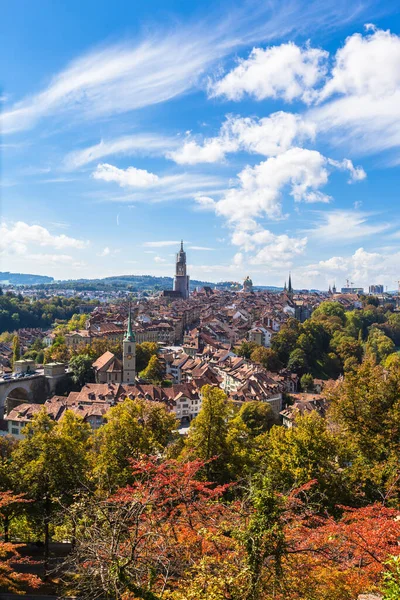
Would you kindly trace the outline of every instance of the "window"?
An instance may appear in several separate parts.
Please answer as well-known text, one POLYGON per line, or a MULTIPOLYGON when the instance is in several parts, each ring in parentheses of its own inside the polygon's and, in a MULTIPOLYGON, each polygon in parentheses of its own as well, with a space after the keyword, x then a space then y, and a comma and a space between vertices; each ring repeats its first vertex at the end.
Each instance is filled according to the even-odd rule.
POLYGON ((14 435, 18 435, 19 433, 19 429, 13 428, 12 429, 12 434, 14 435))
POLYGON ((128 353, 131 353, 131 347, 129 344, 128 349, 128 353))

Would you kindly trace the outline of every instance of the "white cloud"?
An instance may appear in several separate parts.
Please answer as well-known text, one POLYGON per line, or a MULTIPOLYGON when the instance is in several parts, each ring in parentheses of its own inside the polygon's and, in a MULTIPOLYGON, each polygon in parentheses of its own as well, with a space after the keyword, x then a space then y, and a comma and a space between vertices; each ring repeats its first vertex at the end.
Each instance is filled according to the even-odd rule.
POLYGON ((199 210, 215 210, 215 200, 207 196, 195 196, 194 199, 196 203, 199 210))
POLYGON ((338 288, 345 285, 345 280, 349 279, 355 286, 367 289, 369 285, 378 283, 388 286, 390 290, 397 289, 398 270, 398 266, 400 259, 400 252, 369 252, 360 246, 351 256, 335 256, 310 265, 299 271, 298 275, 310 279, 310 275, 306 273, 312 273, 311 278, 315 285, 325 283, 326 287, 335 280, 338 288))
POLYGON ((365 36, 358 33, 347 38, 343 47, 337 51, 331 76, 319 94, 320 105, 310 111, 308 117, 316 122, 319 131, 329 134, 329 139, 332 143, 349 145, 351 149, 359 154, 380 151, 400 146, 400 37, 390 32, 368 27, 365 36))
POLYGON ((169 100, 193 87, 206 67, 230 50, 221 44, 212 44, 214 35, 183 28, 179 28, 175 33, 152 36, 136 45, 121 44, 94 51, 75 60, 64 70, 54 77, 46 89, 14 105, 2 115, 2 128, 5 133, 27 129, 34 126, 38 120, 46 116, 60 113, 77 115, 81 118, 92 119, 121 113, 169 100))
POLYGON ((97 256, 101 257, 114 256, 120 253, 120 249, 115 249, 111 250, 107 245, 102 251, 97 254, 97 256))
POLYGON ((167 156, 179 164, 213 163, 222 161, 228 153, 236 152, 241 150, 268 156, 273 156, 288 150, 295 142, 298 146, 302 141, 315 139, 315 126, 312 122, 304 120, 300 115, 280 111, 272 114, 268 117, 259 119, 253 118, 228 117, 223 124, 217 137, 204 139, 201 144, 190 138, 178 149, 168 153, 167 156))
POLYGON ((222 185, 226 184, 225 180, 212 175, 208 175, 184 173, 159 176, 142 169, 130 167, 124 170, 105 163, 97 166, 96 170, 92 173, 92 178, 116 183, 123 188, 135 189, 135 191, 123 196, 110 197, 109 193, 105 197, 105 201, 129 202, 142 201, 151 202, 175 200, 186 198, 201 197, 203 192, 212 193, 217 196, 223 192, 222 185), (149 198, 148 189, 152 191, 151 198, 149 198))
MULTIPOLYGON (((281 194, 284 188, 288 187, 289 193, 296 202, 329 202, 330 198, 319 189, 328 182, 330 168, 338 166, 317 151, 299 148, 292 148, 278 156, 269 158, 254 167, 248 166, 238 174, 239 185, 228 190, 222 199, 216 203, 216 212, 226 218, 232 223, 239 224, 258 217, 266 216, 272 219, 282 219, 282 201, 281 194)), ((352 173, 354 169, 352 162, 340 163, 340 169, 345 168, 352 173)))
POLYGON ((363 238, 371 237, 383 232, 390 228, 390 224, 386 223, 369 223, 369 218, 373 216, 372 214, 363 212, 347 210, 337 210, 320 213, 320 217, 314 228, 307 231, 310 236, 316 238, 320 242, 325 242, 329 244, 333 242, 346 242, 351 243, 356 240, 363 238))
POLYGON ((180 246, 180 241, 149 241, 142 244, 146 247, 153 247, 158 248, 172 246, 180 246))
MULTIPOLYGON (((256 251, 253 255, 249 257, 249 264, 254 265, 267 265, 273 268, 278 266, 287 267, 291 265, 294 258, 304 253, 307 243, 307 237, 300 238, 290 237, 286 234, 277 235, 268 230, 259 228, 256 232, 252 233, 245 231, 237 230, 233 233, 232 240, 233 244, 239 246, 243 251, 247 252, 256 251)), ((235 261, 243 262, 243 253, 237 253, 235 261)))
POLYGON ((211 251, 215 249, 211 247, 189 245, 188 248, 191 251, 211 251))
POLYGON ((67 248, 82 249, 88 246, 88 242, 67 236, 63 234, 59 235, 53 235, 44 227, 37 225, 30 225, 24 222, 20 221, 15 223, 6 223, 4 222, 0 224, 0 253, 9 254, 18 254, 22 255, 26 253, 29 247, 41 247, 45 246, 52 247, 58 250, 67 248))
POLYGON ((211 97, 220 96, 236 101, 241 100, 245 94, 251 95, 258 100, 269 98, 282 98, 288 102, 298 99, 308 102, 314 96, 314 88, 322 79, 326 72, 326 62, 328 55, 326 51, 308 46, 301 48, 294 43, 291 42, 266 48, 254 48, 247 59, 240 59, 238 66, 218 81, 210 83, 209 92, 211 97))
POLYGON ((166 261, 166 259, 159 256, 155 256, 154 258, 154 262, 159 263, 165 263, 166 261))
POLYGON ((153 186, 158 184, 159 180, 158 176, 145 170, 133 167, 129 167, 125 170, 116 167, 106 163, 98 165, 95 171, 93 172, 92 177, 96 179, 100 179, 109 182, 116 182, 122 187, 133 187, 144 188, 153 186))
MULTIPOLYGON (((293 32, 302 32, 307 29, 348 22, 364 10, 364 4, 349 8, 349 3, 342 0, 324 2, 323 11, 318 0, 311 0, 306 7, 299 1, 291 2, 289 11, 286 3, 273 2, 244 4, 241 9, 231 9, 225 19, 217 19, 215 13, 202 21, 196 20, 194 25, 180 23, 169 30, 147 31, 147 37, 127 43, 100 47, 77 58, 51 79, 49 84, 41 90, 8 107, 2 115, 0 129, 4 132, 20 131, 33 127, 39 120, 52 115, 66 115, 70 123, 73 118, 96 120, 100 117, 111 116, 172 99, 196 87, 207 69, 237 48, 286 36, 293 32)), ((306 49, 305 59, 301 60, 295 58, 279 64, 291 69, 293 81, 288 83, 278 70, 278 86, 287 87, 286 95, 296 94, 296 77, 302 85, 308 86, 316 76, 318 58, 314 54, 319 50, 306 49)))
POLYGON ((73 151, 66 155, 64 162, 65 169, 72 170, 78 168, 107 156, 114 155, 125 155, 130 156, 134 155, 145 156, 150 156, 163 154, 167 151, 176 147, 179 143, 179 139, 165 137, 154 134, 136 134, 138 135, 125 136, 109 140, 102 140, 98 143, 82 150, 73 151))

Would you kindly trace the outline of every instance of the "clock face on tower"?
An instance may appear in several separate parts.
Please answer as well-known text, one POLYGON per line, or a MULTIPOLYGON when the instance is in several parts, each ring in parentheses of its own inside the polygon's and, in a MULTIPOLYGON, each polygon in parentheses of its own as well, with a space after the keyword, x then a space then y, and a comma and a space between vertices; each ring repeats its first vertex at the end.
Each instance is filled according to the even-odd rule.
POLYGON ((127 357, 128 360, 131 360, 132 358, 132 354, 128 354, 127 357))

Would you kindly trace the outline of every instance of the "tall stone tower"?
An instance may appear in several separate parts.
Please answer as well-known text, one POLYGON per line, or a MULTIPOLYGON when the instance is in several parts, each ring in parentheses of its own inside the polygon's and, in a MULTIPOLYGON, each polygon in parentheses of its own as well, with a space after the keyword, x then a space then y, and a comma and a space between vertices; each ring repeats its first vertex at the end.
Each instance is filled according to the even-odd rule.
POLYGON ((186 254, 183 248, 183 241, 182 239, 180 251, 177 253, 176 262, 176 272, 174 282, 174 291, 179 293, 183 299, 187 299, 189 296, 189 277, 186 272, 186 254))
POLYGON ((127 330, 124 337, 123 344, 123 383, 134 384, 136 376, 136 341, 134 332, 132 331, 131 316, 131 312, 129 307, 129 314, 128 319, 127 330))

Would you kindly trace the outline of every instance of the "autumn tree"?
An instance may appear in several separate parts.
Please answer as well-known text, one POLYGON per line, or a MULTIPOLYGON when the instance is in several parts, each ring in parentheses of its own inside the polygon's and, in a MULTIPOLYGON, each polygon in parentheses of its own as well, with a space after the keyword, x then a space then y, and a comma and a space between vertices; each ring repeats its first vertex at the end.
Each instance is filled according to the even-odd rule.
POLYGON ((250 358, 252 361, 260 364, 269 371, 274 372, 278 372, 283 366, 281 362, 278 357, 277 353, 273 350, 269 348, 264 348, 263 346, 259 346, 251 352, 250 358))
POLYGON ((168 444, 174 440, 177 423, 175 415, 167 410, 165 405, 161 403, 135 399, 136 400, 128 399, 111 408, 107 414, 107 421, 96 433, 94 439, 93 472, 101 489, 116 490, 119 486, 126 485, 130 480, 131 473, 130 460, 137 459, 143 454, 162 454, 168 444))
POLYGON ((68 410, 59 423, 55 423, 43 408, 24 429, 24 438, 19 444, 14 453, 13 458, 18 469, 19 483, 19 491, 25 493, 28 499, 33 500, 28 506, 30 517, 43 525, 45 544, 45 559, 46 567, 48 562, 50 535, 50 526, 55 515, 60 511, 62 506, 72 503, 74 496, 82 487, 87 479, 88 472, 87 453, 87 445, 90 433, 90 426, 68 410))
MULTIPOLYGON (((32 589, 38 588, 42 582, 37 576, 22 572, 18 572, 18 563, 27 563, 26 559, 23 559, 19 553, 19 545, 11 543, 7 541, 0 541, 0 591, 6 591, 11 593, 22 594, 28 585, 32 589)), ((14 510, 15 505, 25 501, 21 495, 15 495, 8 491, 0 491, 0 517, 4 520, 5 516, 14 510)))
POLYGON ((256 437, 270 430, 273 425, 277 424, 277 419, 269 403, 267 402, 253 401, 249 401, 242 404, 238 414, 238 418, 241 419, 246 426, 251 436, 256 437))
POLYGON ((198 473, 205 465, 200 461, 191 461, 183 464, 174 460, 161 461, 151 457, 131 461, 132 484, 106 499, 89 499, 80 505, 78 536, 75 550, 67 563, 69 571, 74 573, 72 591, 85 600, 101 598, 139 598, 154 600, 168 594, 180 580, 190 586, 190 569, 194 562, 217 553, 222 559, 224 546, 219 550, 219 538, 223 538, 222 530, 218 532, 218 523, 222 521, 226 508, 217 502, 226 489, 198 481, 198 473))

